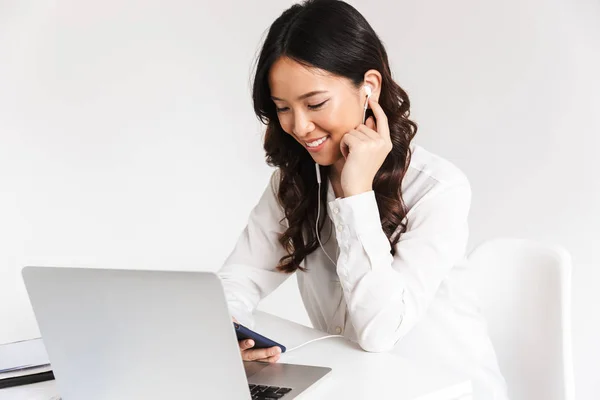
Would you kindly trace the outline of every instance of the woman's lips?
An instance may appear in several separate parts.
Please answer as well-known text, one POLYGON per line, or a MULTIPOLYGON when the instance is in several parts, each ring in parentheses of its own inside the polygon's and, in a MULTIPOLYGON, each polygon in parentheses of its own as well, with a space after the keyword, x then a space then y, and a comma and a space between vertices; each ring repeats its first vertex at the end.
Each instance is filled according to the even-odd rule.
POLYGON ((316 152, 320 150, 325 146, 329 139, 329 136, 326 136, 310 142, 305 142, 305 146, 309 152, 316 152))

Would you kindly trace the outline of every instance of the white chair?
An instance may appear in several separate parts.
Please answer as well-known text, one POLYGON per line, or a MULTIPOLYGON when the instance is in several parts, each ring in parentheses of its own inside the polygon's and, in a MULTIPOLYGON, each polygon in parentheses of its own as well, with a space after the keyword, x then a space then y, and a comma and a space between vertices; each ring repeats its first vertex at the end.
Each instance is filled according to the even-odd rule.
POLYGON ((475 289, 479 297, 490 335, 496 351, 500 368, 506 380, 510 400, 574 400, 574 390, 571 343, 571 257, 565 249, 528 240, 509 238, 500 238, 485 242, 472 251, 468 257, 475 289))

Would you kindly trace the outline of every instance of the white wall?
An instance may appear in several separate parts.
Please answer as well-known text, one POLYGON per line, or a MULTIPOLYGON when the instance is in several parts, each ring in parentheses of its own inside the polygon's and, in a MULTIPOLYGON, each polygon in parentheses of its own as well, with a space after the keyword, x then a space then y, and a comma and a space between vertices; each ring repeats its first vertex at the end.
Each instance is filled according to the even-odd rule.
MULTIPOLYGON (((32 264, 216 270, 231 249, 271 171, 263 162, 260 127, 251 111, 248 74, 264 30, 290 2, 273 0, 254 5, 245 1, 102 1, 60 0, 52 4, 20 0, 0 1, 0 343, 38 335, 19 273, 20 266, 32 264)), ((578 398, 591 400, 600 389, 595 377, 600 356, 600 313, 593 311, 600 300, 595 284, 600 278, 598 253, 600 216, 600 112, 600 4, 595 1, 543 0, 379 2, 363 0, 351 2, 367 17, 386 44, 397 81, 408 90, 413 102, 413 115, 421 126, 417 142, 457 163, 470 177, 475 195, 471 214, 472 246, 498 234, 528 237, 565 245, 574 256, 574 344, 578 398)), ((264 302, 263 308, 303 323, 308 323, 292 278, 264 302)))

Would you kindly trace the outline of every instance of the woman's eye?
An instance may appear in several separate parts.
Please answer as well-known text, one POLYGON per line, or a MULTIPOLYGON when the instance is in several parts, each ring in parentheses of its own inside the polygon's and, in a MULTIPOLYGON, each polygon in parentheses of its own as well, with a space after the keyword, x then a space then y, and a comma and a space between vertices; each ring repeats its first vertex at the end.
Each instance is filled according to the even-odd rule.
MULTIPOLYGON (((328 100, 326 100, 321 103, 314 105, 308 105, 308 108, 312 110, 316 110, 322 107, 328 100)), ((276 112, 278 113, 282 113, 287 111, 290 109, 287 107, 280 107, 282 108, 276 107, 276 112)))
POLYGON ((307 106, 310 107, 308 108, 314 110, 318 109, 324 105, 328 100, 325 100, 325 101, 316 105, 311 105, 307 106))

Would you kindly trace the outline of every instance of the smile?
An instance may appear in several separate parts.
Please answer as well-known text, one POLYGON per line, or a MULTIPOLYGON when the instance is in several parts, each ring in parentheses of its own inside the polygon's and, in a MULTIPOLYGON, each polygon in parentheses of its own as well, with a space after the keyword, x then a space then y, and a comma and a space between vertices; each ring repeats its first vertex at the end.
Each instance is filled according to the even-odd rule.
POLYGON ((323 144, 328 138, 328 136, 326 136, 319 139, 315 140, 311 142, 306 142, 306 146, 310 148, 316 148, 323 144))

